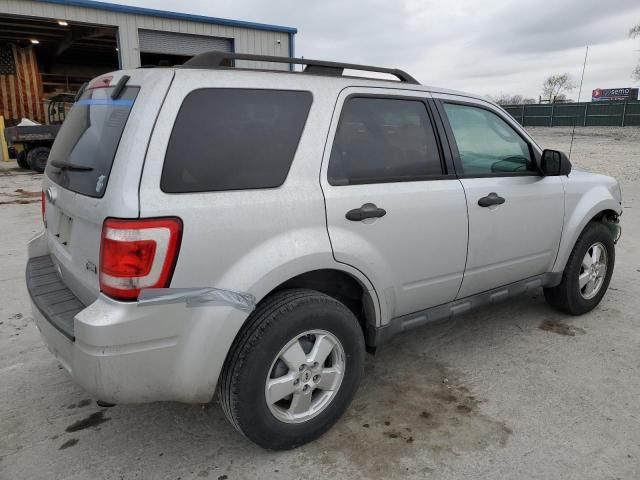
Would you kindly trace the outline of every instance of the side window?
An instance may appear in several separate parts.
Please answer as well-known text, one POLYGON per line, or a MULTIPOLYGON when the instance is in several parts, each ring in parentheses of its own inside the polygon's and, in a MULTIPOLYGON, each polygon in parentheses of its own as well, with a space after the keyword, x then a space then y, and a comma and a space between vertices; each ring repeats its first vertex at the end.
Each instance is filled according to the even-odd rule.
POLYGON ((312 101, 311 92, 251 89, 201 89, 192 92, 186 97, 178 113, 170 138, 165 158, 161 179, 161 190, 168 193, 175 193, 274 188, 283 184, 289 171, 312 101))
POLYGON ((354 97, 345 102, 334 140, 328 168, 328 180, 331 185, 347 185, 424 180, 443 173, 439 150, 434 131, 425 104, 418 100, 406 100, 383 98, 354 97))
POLYGON ((457 104, 445 103, 445 110, 450 123, 461 159, 464 174, 477 175, 531 172, 537 172, 530 151, 528 143, 507 123, 497 115, 483 108, 457 104))

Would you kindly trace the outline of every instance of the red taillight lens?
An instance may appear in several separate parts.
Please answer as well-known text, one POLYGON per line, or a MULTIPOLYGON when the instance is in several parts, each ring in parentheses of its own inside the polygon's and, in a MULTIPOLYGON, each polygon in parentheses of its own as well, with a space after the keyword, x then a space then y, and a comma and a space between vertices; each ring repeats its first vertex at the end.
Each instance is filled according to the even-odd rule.
POLYGON ((132 300, 137 298, 142 288, 165 288, 169 285, 179 250, 182 228, 182 224, 178 217, 134 220, 107 219, 103 226, 101 244, 100 273, 100 286, 102 292, 114 298, 124 300, 132 300))
POLYGON ((46 223, 45 215, 46 211, 46 202, 45 193, 43 190, 41 193, 41 209, 43 222, 46 223))
POLYGON ((101 272, 109 276, 128 278, 145 276, 150 273, 152 266, 156 249, 156 242, 151 240, 129 241, 119 241, 108 238, 104 238, 102 245, 105 253, 103 258, 103 262, 101 272))

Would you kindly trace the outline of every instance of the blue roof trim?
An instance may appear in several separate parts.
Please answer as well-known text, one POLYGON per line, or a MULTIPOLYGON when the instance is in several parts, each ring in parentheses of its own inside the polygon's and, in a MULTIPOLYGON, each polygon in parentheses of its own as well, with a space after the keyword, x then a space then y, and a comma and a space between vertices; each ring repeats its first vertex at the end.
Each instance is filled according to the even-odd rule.
POLYGON ((158 17, 179 20, 221 25, 235 27, 286 33, 293 34, 297 33, 297 28, 282 26, 235 20, 191 14, 132 6, 123 5, 91 0, 36 0, 41 2, 69 6, 73 6, 91 8, 123 13, 158 17))

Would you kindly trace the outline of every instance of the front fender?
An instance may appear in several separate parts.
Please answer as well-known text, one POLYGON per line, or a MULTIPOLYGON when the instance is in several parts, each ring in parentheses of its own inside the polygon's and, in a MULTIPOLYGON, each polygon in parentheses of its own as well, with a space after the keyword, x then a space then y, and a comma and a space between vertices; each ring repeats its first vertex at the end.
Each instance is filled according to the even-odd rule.
MULTIPOLYGON (((585 182, 579 180, 574 182, 570 180, 563 180, 565 187, 565 218, 563 231, 557 257, 553 268, 553 272, 562 272, 566 264, 576 242, 586 226, 595 216, 604 211, 609 210, 621 215, 622 209, 619 199, 615 198, 612 185, 610 181, 594 184, 590 182, 586 184, 589 188, 585 188, 585 182)), ((598 175, 593 176, 616 181, 608 177, 598 175)))

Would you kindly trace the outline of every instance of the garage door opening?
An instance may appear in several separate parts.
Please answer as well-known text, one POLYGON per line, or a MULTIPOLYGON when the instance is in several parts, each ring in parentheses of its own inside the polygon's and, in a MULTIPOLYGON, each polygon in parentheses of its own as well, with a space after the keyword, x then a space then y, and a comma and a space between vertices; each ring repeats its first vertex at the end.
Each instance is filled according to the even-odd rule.
POLYGON ((119 68, 119 54, 117 46, 117 28, 113 27, 72 22, 61 19, 48 19, 0 15, 0 114, 4 115, 7 125, 17 124, 23 117, 41 123, 60 123, 68 110, 76 93, 84 83, 97 76, 119 68))
POLYGON ((141 29, 138 32, 140 50, 141 66, 170 66, 182 64, 194 56, 205 52, 215 50, 227 52, 233 52, 233 40, 226 38, 197 35, 141 29))

